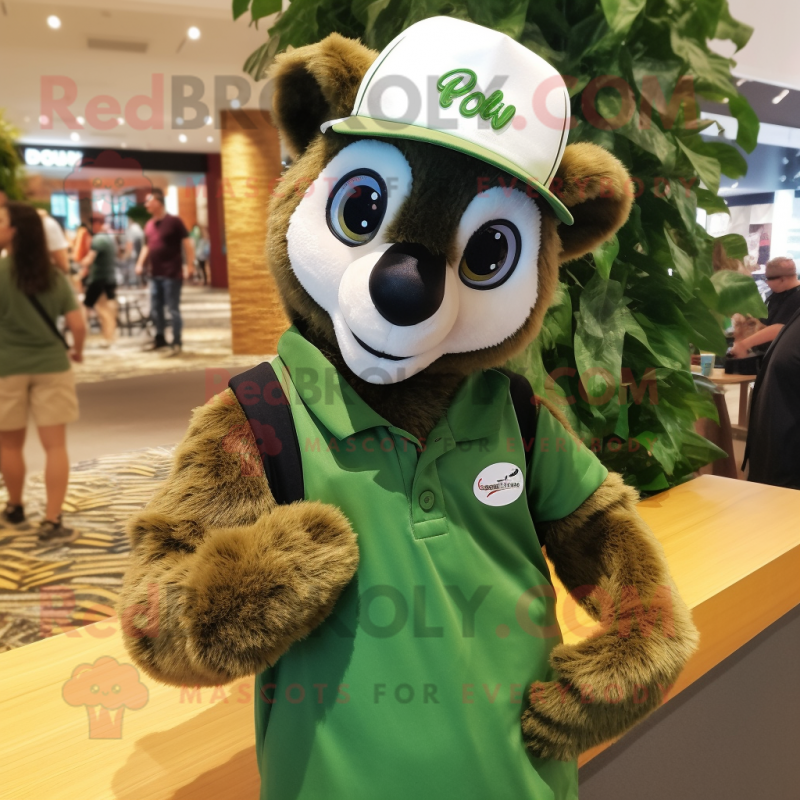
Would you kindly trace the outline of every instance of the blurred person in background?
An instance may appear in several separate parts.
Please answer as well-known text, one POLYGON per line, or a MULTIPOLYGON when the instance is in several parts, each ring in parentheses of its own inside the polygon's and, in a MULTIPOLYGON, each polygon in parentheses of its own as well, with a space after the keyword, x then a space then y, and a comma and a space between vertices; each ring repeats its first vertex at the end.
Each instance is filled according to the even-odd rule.
POLYGON ((126 285, 136 286, 138 280, 134 271, 144 245, 144 232, 142 227, 136 219, 134 214, 129 210, 127 214, 128 220, 128 226, 125 233, 125 248, 123 257, 125 281, 126 285))
POLYGON ((51 262, 67 276, 69 272, 68 243, 64 233, 58 222, 43 209, 38 209, 38 213, 42 221, 46 237, 48 251, 49 251, 51 262))
POLYGON ((0 515, 0 524, 20 525, 26 522, 23 501, 25 470, 23 452, 29 412, 33 418, 46 454, 45 483, 47 493, 45 516, 39 527, 39 539, 43 544, 73 540, 73 531, 62 524, 61 513, 69 478, 69 461, 66 448, 66 424, 78 419, 78 404, 70 361, 81 362, 86 325, 67 277, 51 264, 42 220, 33 207, 17 202, 10 202, 0 209, 0 250, 6 249, 8 256, 0 259, 0 428, 0 469, 8 494, 8 503, 0 515), (73 347, 69 350, 55 323, 62 314, 73 337, 73 347))
POLYGON ((753 390, 743 470, 749 462, 748 480, 788 488, 800 489, 800 306, 779 332, 764 358, 753 390))
POLYGON ((199 236, 196 241, 196 262, 203 286, 208 285, 207 266, 210 255, 210 242, 207 228, 201 227, 199 236))
POLYGON ((791 258, 777 257, 766 264, 765 278, 772 293, 767 300, 768 318, 760 320, 766 327, 734 343, 730 351, 731 355, 736 358, 746 357, 750 349, 757 348, 763 352, 770 343, 774 341, 783 328, 800 308, 800 280, 798 280, 795 262, 791 258))
POLYGON ((76 231, 72 249, 72 260, 79 264, 86 256, 89 252, 91 248, 92 233, 91 228, 91 222, 83 217, 79 226, 76 231))
POLYGON ((93 234, 89 252, 81 262, 81 277, 88 277, 83 304, 86 309, 94 309, 100 321, 103 338, 102 346, 108 347, 112 345, 116 334, 117 316, 115 262, 117 248, 115 240, 106 230, 104 215, 96 211, 92 216, 92 228, 93 234))
POLYGON ((151 350, 171 348, 170 355, 180 355, 182 348, 182 322, 180 310, 180 300, 183 276, 183 251, 185 251, 186 279, 191 278, 194 272, 194 247, 186 227, 180 218, 167 213, 163 193, 160 189, 154 189, 147 197, 145 204, 147 211, 152 215, 145 227, 145 244, 140 254, 136 269, 137 276, 143 274, 145 262, 150 260, 150 285, 151 313, 156 329, 155 339, 144 349, 151 350), (166 342, 164 305, 169 309, 173 340, 171 346, 166 342))

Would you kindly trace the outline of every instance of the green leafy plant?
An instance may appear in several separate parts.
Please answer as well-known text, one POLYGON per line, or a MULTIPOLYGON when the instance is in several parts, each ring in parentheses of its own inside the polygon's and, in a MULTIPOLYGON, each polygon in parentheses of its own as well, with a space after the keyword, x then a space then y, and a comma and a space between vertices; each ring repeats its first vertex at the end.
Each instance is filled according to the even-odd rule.
POLYGON ((151 215, 147 210, 143 204, 137 204, 129 208, 126 213, 129 218, 143 227, 151 217, 151 215))
POLYGON ((21 133, 6 120, 2 110, 0 110, 0 188, 11 200, 20 200, 24 198, 24 175, 22 163, 15 144, 21 133))
MULTIPOLYGON (((660 491, 687 479, 697 468, 726 454, 693 431, 696 419, 718 417, 707 386, 694 379, 689 369, 691 351, 726 352, 722 321, 735 312, 764 316, 766 310, 750 277, 734 272, 714 272, 712 258, 715 242, 721 242, 729 258, 741 258, 747 253, 743 237, 731 235, 714 239, 696 222, 697 210, 727 214, 727 206, 717 194, 722 173, 734 179, 746 174, 747 164, 738 147, 699 135, 713 124, 699 119, 696 97, 725 102, 738 122, 737 144, 748 153, 755 147, 759 120, 731 79, 733 61, 709 50, 709 39, 733 40, 738 50, 746 44, 753 30, 731 18, 726 0, 485 0, 441 2, 426 0, 295 0, 269 30, 269 41, 249 58, 244 69, 260 80, 276 52, 315 41, 336 30, 379 50, 408 25, 436 14, 449 14, 505 32, 547 60, 565 76, 573 103, 570 142, 591 141, 614 153, 629 170, 636 199, 630 219, 614 239, 589 256, 562 266, 558 294, 537 341, 512 366, 527 372, 537 392, 561 406, 576 431, 607 465, 644 493, 660 491)), ((273 4, 235 0, 235 12, 242 15, 250 6, 255 21, 276 9, 273 4)))

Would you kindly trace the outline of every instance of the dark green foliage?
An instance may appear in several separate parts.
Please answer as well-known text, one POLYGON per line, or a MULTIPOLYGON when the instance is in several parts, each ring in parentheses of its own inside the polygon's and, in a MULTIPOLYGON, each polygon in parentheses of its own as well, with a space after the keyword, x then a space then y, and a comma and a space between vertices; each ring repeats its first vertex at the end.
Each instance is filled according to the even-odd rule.
MULTIPOLYGON (((698 390, 688 368, 691 349, 723 353, 726 346, 721 320, 736 311, 762 316, 766 313, 752 280, 736 273, 713 273, 712 256, 715 242, 696 221, 698 207, 712 213, 728 211, 717 192, 721 174, 738 179, 746 172, 746 161, 731 144, 703 139, 699 134, 711 124, 700 120, 694 97, 727 102, 738 123, 737 144, 749 152, 755 147, 759 122, 748 102, 738 93, 730 75, 734 62, 710 51, 708 39, 729 39, 742 48, 753 31, 730 17, 727 0, 528 0, 295 0, 270 30, 270 41, 249 59, 245 69, 260 80, 276 51, 317 41, 335 30, 379 50, 408 25, 436 14, 449 14, 503 31, 551 62, 568 79, 575 123, 569 142, 592 141, 614 153, 631 172, 637 199, 630 219, 614 239, 590 256, 562 266, 559 296, 546 317, 541 336, 514 366, 527 372, 539 393, 560 402, 574 428, 610 468, 622 473, 630 484, 645 492, 659 491, 687 479, 696 469, 724 454, 693 431, 696 419, 717 416, 707 389, 698 390), (613 76, 619 88, 598 84, 600 76, 613 76)), ((742 236, 721 237, 728 257, 740 259, 746 250, 742 236)), ((248 7, 245 0, 236 0, 234 7, 240 14, 248 7)))
POLYGON ((143 204, 138 204, 129 208, 126 213, 129 218, 143 227, 151 217, 151 215, 147 210, 143 204))
POLYGON ((24 200, 23 175, 22 164, 15 143, 20 133, 6 121, 0 109, 0 189, 12 200, 24 200))

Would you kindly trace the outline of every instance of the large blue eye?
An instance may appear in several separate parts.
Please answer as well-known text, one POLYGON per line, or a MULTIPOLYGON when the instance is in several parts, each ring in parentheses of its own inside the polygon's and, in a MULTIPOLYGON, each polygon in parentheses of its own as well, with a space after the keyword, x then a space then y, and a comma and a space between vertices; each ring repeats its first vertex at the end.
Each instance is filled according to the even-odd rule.
POLYGON ((327 224, 332 233, 341 241, 349 246, 359 246, 372 240, 377 233, 385 215, 388 195, 385 183, 379 174, 369 169, 361 169, 349 173, 339 180, 331 193, 326 210, 327 224))
POLYGON ((459 274, 463 283, 472 288, 481 290, 494 288, 505 282, 513 272, 519 260, 521 245, 521 239, 519 231, 513 223, 507 220, 493 220, 484 224, 473 233, 465 249, 459 268, 459 274))

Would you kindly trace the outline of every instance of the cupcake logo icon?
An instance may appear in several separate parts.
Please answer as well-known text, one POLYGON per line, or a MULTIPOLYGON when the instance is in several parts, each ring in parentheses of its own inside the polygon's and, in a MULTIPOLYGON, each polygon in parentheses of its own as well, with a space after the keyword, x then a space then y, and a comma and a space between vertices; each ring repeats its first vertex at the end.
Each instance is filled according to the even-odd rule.
POLYGON ((148 688, 140 681, 138 670, 132 664, 120 664, 114 657, 104 656, 99 658, 92 664, 85 663, 77 666, 62 688, 63 698, 68 705, 76 707, 85 706, 88 718, 90 739, 122 739, 122 726, 125 709, 138 710, 145 706, 149 698, 148 688))

